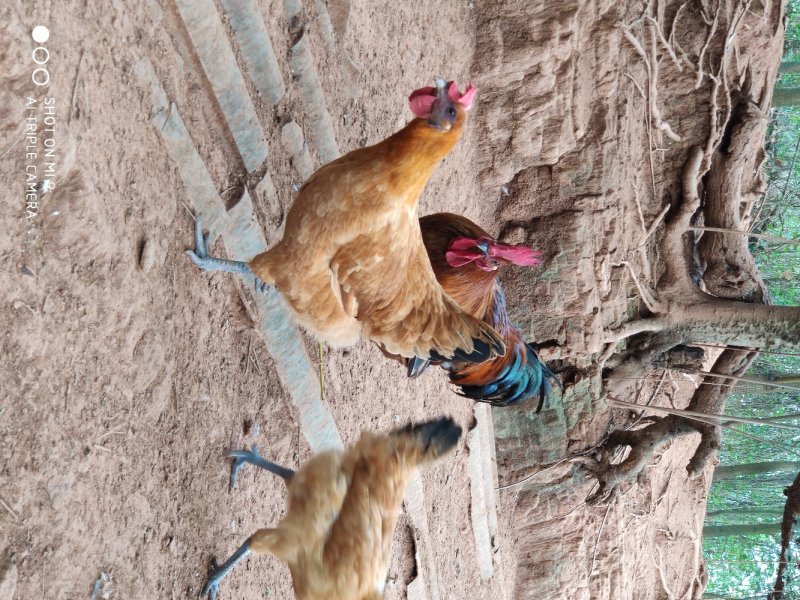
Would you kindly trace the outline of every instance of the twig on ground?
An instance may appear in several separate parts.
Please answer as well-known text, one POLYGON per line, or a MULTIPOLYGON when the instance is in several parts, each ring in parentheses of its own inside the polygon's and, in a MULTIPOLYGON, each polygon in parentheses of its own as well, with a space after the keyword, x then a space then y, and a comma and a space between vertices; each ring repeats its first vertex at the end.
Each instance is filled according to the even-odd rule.
POLYGON ((705 371, 697 371, 696 374, 702 375, 708 377, 712 377, 726 379, 730 379, 737 382, 752 383, 796 391, 800 391, 800 387, 784 384, 777 383, 772 381, 746 377, 729 375, 705 371))
POLYGON ((260 376, 262 374, 259 364, 257 360, 257 355, 255 351, 254 351, 252 356, 250 359, 252 362, 254 367, 260 376))
POLYGON ((656 50, 657 46, 655 27, 651 26, 650 31, 651 42, 650 47, 651 77, 649 82, 650 86, 649 94, 650 98, 650 109, 652 116, 653 124, 656 129, 661 131, 674 141, 678 142, 682 139, 662 117, 658 108, 657 103, 658 67, 658 62, 656 50))
POLYGON ((495 489, 499 491, 511 488, 521 484, 531 479, 540 474, 568 461, 570 458, 565 458, 553 464, 543 468, 530 474, 515 482, 508 484, 496 487, 495 489))
POLYGON ((647 232, 647 225, 646 227, 644 216, 641 205, 638 192, 638 186, 634 186, 634 197, 636 208, 643 234, 643 238, 647 232))
POLYGON ((189 214, 193 220, 194 221, 196 221, 196 217, 194 213, 182 198, 180 198, 180 201, 183 206, 189 214))
POLYGON ((325 387, 324 383, 323 362, 323 344, 320 340, 318 343, 318 354, 319 376, 320 396, 320 400, 324 402, 325 400, 325 387))
POLYGON ((17 144, 18 142, 22 140, 24 136, 20 134, 20 136, 16 138, 2 154, 0 154, 0 159, 1 159, 7 155, 17 144))
POLYGON ((94 443, 100 442, 107 437, 114 435, 124 435, 124 431, 119 430, 118 426, 102 434, 93 440, 94 443))
POLYGON ((642 99, 646 100, 646 96, 644 91, 643 89, 636 79, 626 71, 625 76, 629 78, 633 83, 638 91, 642 99))
POLYGON ((20 519, 16 512, 12 509, 6 501, 1 498, 0 499, 0 504, 12 517, 15 521, 20 521, 20 519))
POLYGON ((74 78, 71 97, 67 122, 71 122, 72 115, 74 110, 75 100, 78 84, 80 74, 84 56, 84 50, 82 49, 80 53, 79 61, 76 70, 75 78, 74 78))
POLYGON ((645 19, 650 22, 656 33, 658 38, 673 61, 679 71, 684 71, 680 61, 669 42, 665 38, 661 29, 658 21, 650 15, 646 15, 645 19))

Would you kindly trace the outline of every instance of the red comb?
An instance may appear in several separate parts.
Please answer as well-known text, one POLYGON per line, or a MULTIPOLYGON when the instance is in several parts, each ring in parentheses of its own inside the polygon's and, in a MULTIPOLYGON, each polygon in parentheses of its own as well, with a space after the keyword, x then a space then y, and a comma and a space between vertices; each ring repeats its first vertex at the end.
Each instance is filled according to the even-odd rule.
POLYGON ((520 245, 509 245, 496 242, 492 242, 489 247, 489 252, 490 256, 503 259, 513 264, 524 266, 534 266, 541 263, 542 252, 534 250, 528 247, 520 245))
POLYGON ((457 84, 453 81, 449 81, 448 84, 448 95, 452 101, 456 102, 462 105, 465 110, 470 110, 476 91, 476 89, 470 82, 463 93, 459 92, 457 84))
MULTIPOLYGON (((416 117, 423 118, 429 118, 433 105, 436 99, 436 88, 429 86, 418 89, 412 92, 408 98, 410 109, 416 117)), ((466 89, 462 94, 458 89, 456 82, 451 81, 446 84, 448 97, 454 102, 461 104, 465 110, 470 110, 477 89, 469 83, 466 89)))
POLYGON ((522 266, 535 266, 541 263, 542 253, 522 245, 510 245, 501 243, 487 237, 476 239, 459 237, 452 240, 444 257, 449 265, 455 267, 461 267, 471 262, 478 261, 477 265, 486 268, 482 264, 482 260, 487 258, 500 259, 510 263, 522 266), (481 245, 485 245, 486 251, 482 250, 481 245))
POLYGON ((413 91, 408 97, 410 109, 416 117, 423 118, 429 117, 434 103, 436 99, 436 88, 429 86, 413 91))

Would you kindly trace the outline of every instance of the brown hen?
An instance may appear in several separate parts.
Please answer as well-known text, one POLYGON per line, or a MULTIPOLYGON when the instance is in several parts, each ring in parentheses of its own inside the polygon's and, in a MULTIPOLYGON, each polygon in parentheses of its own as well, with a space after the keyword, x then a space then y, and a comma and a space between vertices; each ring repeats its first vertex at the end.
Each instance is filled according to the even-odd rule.
POLYGON ((317 170, 305 183, 287 215, 283 240, 247 263, 208 258, 199 220, 196 228, 196 250, 187 252, 195 264, 204 269, 234 271, 256 278, 257 286, 275 285, 292 308, 300 324, 322 340, 334 345, 352 345, 362 335, 383 345, 389 352, 402 356, 480 362, 505 352, 503 338, 487 324, 466 312, 445 293, 437 281, 424 246, 417 216, 417 206, 421 193, 437 164, 448 154, 461 135, 474 92, 470 85, 462 95, 454 83, 437 80, 437 88, 423 88, 412 93, 408 100, 416 117, 403 129, 378 144, 351 152, 317 170))
POLYGON ((391 541, 406 486, 418 469, 430 464, 450 451, 456 445, 462 429, 447 417, 407 427, 386 434, 364 433, 356 444, 344 451, 328 451, 316 455, 296 472, 265 460, 254 450, 231 453, 236 458, 231 475, 232 488, 239 468, 245 463, 253 464, 281 476, 288 487, 288 512, 275 528, 257 530, 222 566, 212 568, 201 595, 215 600, 221 580, 243 559, 252 552, 273 555, 288 563, 297 600, 376 600, 382 598, 389 562, 391 541))

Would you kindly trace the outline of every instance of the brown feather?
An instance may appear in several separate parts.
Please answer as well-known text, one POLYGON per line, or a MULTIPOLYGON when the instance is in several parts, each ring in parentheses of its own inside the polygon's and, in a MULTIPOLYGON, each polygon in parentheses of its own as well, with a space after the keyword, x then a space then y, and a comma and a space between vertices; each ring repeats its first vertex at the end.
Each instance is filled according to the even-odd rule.
POLYGON ((458 350, 472 352, 476 340, 492 348, 492 355, 504 353, 503 339, 490 327, 461 309, 444 291, 437 281, 423 245, 417 213, 418 198, 437 164, 446 156, 459 137, 467 114, 457 105, 457 118, 451 130, 443 131, 418 118, 382 143, 352 152, 320 168, 307 180, 288 214, 283 238, 275 247, 251 260, 250 267, 259 278, 276 286, 293 309, 300 323, 321 339, 340 346, 355 343, 361 333, 385 346, 387 351, 407 357, 428 357, 431 352, 450 357, 458 350))
POLYGON ((371 600, 381 598, 389 562, 392 536, 407 483, 418 469, 442 457, 455 445, 462 430, 449 419, 441 419, 387 434, 363 433, 359 441, 345 451, 330 451, 316 455, 288 480, 288 512, 276 528, 258 530, 250 539, 250 549, 255 552, 272 554, 288 563, 296 596, 300 600, 371 600))

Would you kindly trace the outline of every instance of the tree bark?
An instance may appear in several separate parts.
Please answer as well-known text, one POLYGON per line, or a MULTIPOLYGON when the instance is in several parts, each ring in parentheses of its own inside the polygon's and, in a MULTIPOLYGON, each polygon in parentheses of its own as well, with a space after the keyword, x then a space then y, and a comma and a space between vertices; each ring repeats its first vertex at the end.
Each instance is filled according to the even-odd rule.
POLYGON ((716 297, 755 303, 766 303, 768 295, 748 246, 748 238, 735 232, 747 230, 752 206, 764 190, 749 188, 754 185, 761 186, 761 178, 756 176, 754 182, 753 173, 758 171, 764 156, 763 147, 767 118, 754 103, 745 100, 739 105, 728 129, 728 143, 719 147, 714 153, 710 170, 706 178, 705 205, 703 209, 704 227, 724 229, 731 232, 703 231, 697 249, 701 264, 706 263, 702 278, 707 290, 716 297))
POLYGON ((667 311, 662 315, 629 323, 620 330, 623 338, 643 332, 668 333, 679 343, 688 344, 699 343, 756 348, 800 349, 800 307, 764 305, 722 300, 698 291, 690 293, 691 299, 687 302, 672 301, 667 311))
POLYGON ((732 479, 739 476, 788 471, 800 471, 800 461, 770 461, 768 462, 759 462, 746 464, 730 465, 717 467, 714 473, 713 482, 732 479))
POLYGON ((787 498, 784 508, 783 517, 781 524, 781 547, 779 568, 776 578, 776 582, 772 592, 769 596, 769 600, 782 600, 785 584, 783 576, 788 563, 788 559, 787 555, 793 527, 797 517, 800 513, 800 474, 799 472, 793 483, 783 491, 787 498))

